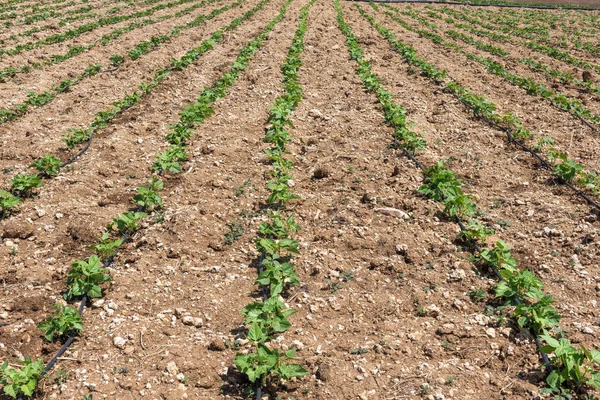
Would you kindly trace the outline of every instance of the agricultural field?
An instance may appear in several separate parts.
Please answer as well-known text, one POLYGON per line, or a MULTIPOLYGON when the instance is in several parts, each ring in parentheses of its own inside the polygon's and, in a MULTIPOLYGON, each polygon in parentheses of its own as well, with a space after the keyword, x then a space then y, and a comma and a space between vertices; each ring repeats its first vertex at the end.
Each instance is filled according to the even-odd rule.
POLYGON ((0 0, 0 399, 322 399, 596 399, 600 391, 600 10, 480 7, 464 5, 377 3, 323 0, 0 0))

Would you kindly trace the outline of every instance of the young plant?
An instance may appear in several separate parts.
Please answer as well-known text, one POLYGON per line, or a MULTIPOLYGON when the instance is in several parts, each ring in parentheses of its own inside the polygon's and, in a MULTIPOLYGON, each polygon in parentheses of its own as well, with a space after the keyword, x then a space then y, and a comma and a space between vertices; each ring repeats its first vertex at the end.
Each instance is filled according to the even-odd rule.
POLYGON ((19 360, 23 367, 19 369, 17 368, 10 368, 6 360, 0 367, 0 382, 3 386, 3 391, 9 396, 16 399, 23 396, 30 397, 33 395, 39 381, 43 377, 44 369, 43 359, 41 358, 33 362, 30 357, 26 357, 23 361, 19 360))
POLYGON ((442 203, 445 207, 444 212, 451 217, 461 217, 474 215, 477 206, 471 200, 473 196, 463 194, 461 187, 462 182, 456 178, 453 172, 445 167, 442 161, 424 171, 425 179, 424 184, 417 190, 432 200, 442 203))
POLYGON ((77 333, 83 330, 83 323, 77 309, 69 307, 64 307, 59 302, 55 305, 57 309, 53 316, 48 318, 39 324, 38 328, 44 332, 45 339, 50 342, 56 337, 62 337, 77 333))
POLYGON ((43 186, 39 176, 34 174, 30 175, 21 174, 16 176, 10 181, 11 185, 11 194, 21 197, 31 197, 33 194, 33 189, 43 186))
POLYGON ((458 235, 458 238, 463 240, 468 243, 485 243, 486 239, 491 235, 495 234, 495 230, 484 226, 480 222, 473 220, 469 220, 464 230, 461 230, 458 235))
POLYGON ((120 216, 113 219, 113 222, 107 227, 110 229, 116 228, 121 234, 130 233, 136 231, 139 229, 137 222, 143 218, 147 217, 147 214, 143 212, 129 212, 118 215, 120 216))
POLYGON ((562 162, 556 165, 553 172, 556 175, 566 182, 570 182, 581 173, 584 167, 581 165, 574 162, 573 160, 569 159, 565 153, 558 151, 554 149, 551 149, 548 155, 549 158, 554 159, 558 159, 562 161, 562 162))
POLYGON ((244 228, 242 224, 238 222, 227 222, 227 226, 230 230, 225 233, 223 243, 225 245, 229 245, 233 244, 236 240, 240 239, 244 232, 244 228))
POLYGON ((68 133, 64 135, 62 139, 69 149, 73 148, 77 145, 85 142, 89 140, 93 132, 89 129, 75 128, 68 133))
POLYGON ((15 196, 9 192, 0 189, 0 217, 8 214, 21 200, 20 198, 15 196))
POLYGON ((71 264, 72 269, 68 272, 67 280, 68 290, 64 297, 67 300, 86 295, 90 298, 97 298, 102 297, 102 290, 100 285, 111 280, 110 276, 101 268, 100 259, 95 255, 91 255, 87 261, 83 260, 77 260, 71 264))
POLYGON ((118 67, 124 62, 124 58, 121 55, 115 54, 111 56, 110 55, 109 59, 114 67, 118 67))
POLYGON ((600 365, 600 352, 596 350, 588 350, 585 346, 581 345, 581 351, 572 346, 568 339, 564 338, 556 339, 548 334, 544 334, 539 337, 545 344, 540 350, 550 355, 553 354, 552 361, 554 368, 547 378, 546 381, 549 387, 541 390, 541 393, 546 393, 555 394, 557 398, 573 398, 570 393, 572 392, 579 393, 584 386, 590 386, 600 390, 600 373, 596 370, 600 365))
POLYGON ((283 353, 276 349, 269 349, 265 344, 258 344, 256 353, 240 354, 236 355, 234 363, 239 371, 247 375, 249 380, 254 383, 261 378, 261 385, 265 385, 267 381, 271 376, 275 376, 277 380, 281 379, 288 380, 294 377, 303 377, 307 372, 301 365, 285 363, 286 361, 294 359, 296 349, 291 349, 283 353))
POLYGON ((289 329, 291 325, 287 318, 296 312, 296 310, 290 309, 285 310, 285 304, 279 301, 277 297, 272 297, 262 302, 253 302, 242 309, 242 314, 245 318, 245 325, 257 326, 263 331, 265 339, 269 337, 273 333, 282 333, 289 329))
POLYGON ((121 245, 124 241, 122 239, 110 240, 110 232, 105 232, 102 236, 99 243, 93 246, 89 246, 88 248, 96 252, 96 253, 102 260, 106 260, 111 256, 116 254, 117 250, 121 245))
POLYGON ((279 254, 265 257, 262 262, 262 265, 264 269, 262 273, 261 272, 254 283, 265 286, 269 288, 270 297, 277 297, 285 290, 287 286, 296 285, 299 283, 299 279, 295 271, 294 265, 288 261, 281 260, 279 254))
POLYGON ((50 177, 53 177, 59 174, 61 165, 61 160, 55 156, 50 154, 46 154, 41 158, 35 161, 31 166, 36 168, 40 172, 50 177))
POLYGON ((156 156, 156 161, 152 166, 152 170, 156 172, 165 171, 176 173, 181 172, 181 166, 180 162, 186 161, 188 157, 187 153, 183 145, 172 145, 161 154, 156 156))
POLYGON ((141 186, 137 188, 138 194, 133 197, 133 201, 137 204, 141 206, 144 210, 150 212, 157 209, 161 209, 163 205, 162 199, 158 193, 158 191, 162 190, 164 186, 163 182, 157 177, 152 177, 147 186, 141 186))

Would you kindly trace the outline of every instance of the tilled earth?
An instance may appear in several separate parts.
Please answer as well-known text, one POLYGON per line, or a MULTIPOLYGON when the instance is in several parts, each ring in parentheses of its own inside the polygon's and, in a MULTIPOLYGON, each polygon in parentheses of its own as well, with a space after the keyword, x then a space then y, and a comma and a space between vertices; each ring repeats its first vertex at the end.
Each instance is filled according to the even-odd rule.
MULTIPOLYGON (((531 336, 512 320, 501 320, 486 306, 493 302, 494 276, 474 264, 455 240, 459 227, 441 216, 439 205, 416 193, 423 176, 413 163, 391 148, 393 130, 384 124, 381 107, 356 75, 331 1, 319 0, 311 8, 300 72, 303 99, 292 115, 290 158, 294 163, 293 189, 301 198, 290 203, 302 230, 296 235, 302 253, 295 259, 301 284, 291 290, 285 301, 298 312, 291 317, 292 328, 275 341, 283 348, 294 346, 309 375, 281 386, 272 399, 479 399, 528 399, 536 396, 546 379, 531 336), (474 301, 477 288, 487 293, 487 301, 474 301)), ((282 91, 280 69, 293 38, 303 1, 295 0, 227 95, 215 104, 215 114, 196 129, 183 175, 165 176, 164 209, 151 216, 119 253, 109 272, 113 278, 103 299, 91 302, 83 315, 85 330, 41 385, 39 398, 76 400, 92 393, 94 399, 203 399, 242 398, 247 382, 233 369, 234 354, 245 349, 240 309, 257 297, 254 240, 258 225, 266 219, 261 207, 267 195, 263 137, 269 108, 282 91), (232 244, 223 241, 233 223, 243 233, 232 244), (194 324, 182 323, 190 315, 194 324)), ((120 213, 132 209, 131 195, 149 179, 153 155, 166 147, 164 137, 182 109, 229 68, 242 46, 258 35, 284 2, 273 0, 187 69, 173 73, 150 94, 99 132, 86 153, 54 179, 45 181, 36 198, 25 201, 14 215, 0 222, 0 269, 0 359, 52 357, 61 345, 45 343, 36 325, 52 312, 63 290, 71 261, 86 258, 108 223, 120 213)), ((374 71, 430 145, 418 157, 427 166, 443 159, 463 180, 497 232, 494 237, 512 245, 519 264, 541 276, 563 317, 561 325, 573 342, 599 348, 600 243, 598 214, 558 183, 527 154, 506 142, 505 134, 480 121, 454 97, 411 69, 350 3, 342 3, 344 13, 374 71)), ((95 113, 106 108, 215 31, 259 2, 248 1, 184 33, 137 61, 129 61, 119 69, 87 79, 50 103, 0 127, 2 188, 8 188, 8 180, 45 153, 68 154, 59 138, 71 128, 89 126, 95 113)), ((516 113, 531 131, 553 138, 572 158, 598 172, 599 136, 579 120, 487 72, 483 67, 408 30, 363 3, 368 12, 431 63, 468 88, 497 104, 500 111, 516 113)), ((225 1, 201 7, 190 15, 139 28, 116 39, 110 48, 99 47, 64 63, 26 74, 0 85, 2 107, 25 100, 28 90, 47 90, 62 79, 81 72, 91 62, 107 63, 109 55, 125 51, 148 36, 159 34, 230 2, 225 1)), ((590 110, 600 111, 598 97, 573 92, 557 83, 557 91, 584 96, 590 110)), ((33 60, 67 48, 69 43, 24 53, 33 60)), ((104 28, 76 39, 86 45, 113 28, 104 28)), ((559 60, 543 59, 555 68, 574 70, 559 60)), ((510 63, 517 74, 545 79, 510 63)), ((17 63, 16 57, 0 60, 0 68, 17 63)), ((515 57, 528 51, 510 48, 515 57)), ((470 52, 484 54, 461 43, 470 52)))

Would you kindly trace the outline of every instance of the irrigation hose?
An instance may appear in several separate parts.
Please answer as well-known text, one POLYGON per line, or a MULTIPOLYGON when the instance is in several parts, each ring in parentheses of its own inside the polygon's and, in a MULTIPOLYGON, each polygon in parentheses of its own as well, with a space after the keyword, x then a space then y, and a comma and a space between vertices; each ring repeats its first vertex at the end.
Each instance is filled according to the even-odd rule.
MULTIPOLYGON (((50 369, 55 365, 58 360, 66 351, 72 344, 77 336, 77 332, 72 332, 67 339, 63 345, 52 359, 47 363, 41 376, 45 376, 50 369)), ((109 256, 100 269, 106 269, 114 262, 114 258, 120 250, 122 246, 130 237, 130 232, 125 232, 121 239, 122 241, 121 245, 115 248, 115 254, 109 256)), ((83 313, 86 304, 89 299, 88 295, 84 294, 82 298, 78 307, 78 314, 81 316, 83 313)), ((141 211, 142 207, 138 206, 135 211, 141 211)), ((24 397, 19 397, 18 400, 24 400, 24 397)), ((0 324, 0 328, 4 325, 0 324)))
MULTIPOLYGON (((529 330, 533 337, 536 344, 536 347, 541 356, 544 365, 548 373, 552 372, 553 369, 550 361, 548 356, 545 352, 541 351, 542 345, 536 332, 531 327, 529 330)), ((407 149, 403 148, 404 155, 408 157, 411 161, 415 163, 418 168, 423 171, 425 170, 424 166, 420 163, 416 157, 410 153, 407 149)), ((503 281, 504 279, 500 274, 498 270, 492 266, 491 269, 498 280, 503 281)), ((455 221, 460 227, 461 231, 465 231, 466 227, 458 217, 455 217, 455 221)), ((512 296, 512 299, 515 304, 521 304, 521 299, 515 296, 512 296)), ((479 255, 482 251, 481 247, 476 243, 474 243, 474 247, 479 255)), ((394 138, 395 144, 399 144, 397 138, 394 138)))
POLYGON ((460 6, 483 7, 515 8, 533 9, 552 10, 570 10, 593 11, 598 11, 600 8, 588 7, 564 7, 558 6, 554 7, 550 6, 523 5, 515 4, 475 4, 467 2, 463 3, 459 2, 427 0, 344 0, 347 1, 369 2, 382 3, 405 3, 432 4, 453 5, 460 6))

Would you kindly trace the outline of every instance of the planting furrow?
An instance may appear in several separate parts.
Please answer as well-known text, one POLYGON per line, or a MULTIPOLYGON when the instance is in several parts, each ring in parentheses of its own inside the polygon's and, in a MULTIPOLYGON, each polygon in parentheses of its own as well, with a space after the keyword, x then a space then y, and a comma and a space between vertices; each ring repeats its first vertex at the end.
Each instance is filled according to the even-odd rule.
POLYGON ((552 29, 552 27, 556 28, 561 23, 557 21, 545 21, 546 13, 541 13, 536 22, 528 20, 521 15, 515 15, 513 19, 499 16, 497 18, 491 17, 489 11, 486 12, 478 12, 476 15, 483 19, 494 23, 504 27, 514 28, 520 24, 526 24, 525 29, 528 28, 531 34, 528 38, 539 41, 551 46, 564 48, 566 51, 573 52, 571 51, 588 53, 587 55, 597 56, 600 52, 600 48, 597 42, 585 41, 582 42, 580 38, 595 38, 594 33, 588 33, 581 31, 574 32, 567 29, 570 33, 575 33, 575 35, 568 36, 565 34, 554 38, 551 34, 557 34, 556 29, 552 29))
POLYGON ((271 144, 271 148, 264 151, 272 169, 268 173, 271 178, 267 184, 268 196, 265 202, 269 220, 258 227, 258 235, 255 239, 256 250, 260 255, 256 262, 258 274, 254 284, 259 285, 263 300, 253 302, 245 306, 241 312, 245 319, 242 326, 247 327, 246 338, 252 346, 250 353, 246 351, 236 354, 234 362, 236 368, 243 373, 254 387, 247 388, 260 400, 264 389, 280 386, 281 382, 306 375, 308 371, 298 364, 290 363, 295 359, 296 347, 284 351, 272 342, 291 328, 291 324, 288 317, 296 312, 279 299, 292 288, 300 283, 292 258, 299 253, 299 243, 290 236, 300 230, 300 225, 295 221, 293 213, 286 207, 289 201, 299 197, 290 190, 293 162, 286 157, 289 153, 286 146, 292 139, 288 129, 293 126, 291 115, 302 99, 302 89, 299 84, 298 71, 302 64, 301 57, 304 48, 304 36, 308 26, 309 9, 316 0, 312 0, 301 9, 297 30, 287 54, 287 59, 282 66, 284 94, 276 99, 267 119, 267 128, 262 142, 271 144))
MULTIPOLYGON (((53 100, 60 94, 71 90, 84 79, 91 77, 101 72, 102 65, 99 63, 94 63, 74 80, 66 79, 54 84, 51 90, 40 93, 28 92, 26 101, 17 105, 10 109, 0 109, 0 125, 12 121, 21 117, 27 113, 30 107, 40 108, 53 100)), ((148 40, 144 40, 128 50, 126 54, 121 55, 115 53, 110 57, 115 61, 116 67, 120 67, 126 60, 130 59, 134 62, 150 52, 157 49, 163 44, 170 41, 178 36, 183 31, 196 27, 222 13, 230 9, 241 5, 242 1, 239 1, 231 5, 228 5, 215 9, 210 14, 201 14, 196 16, 189 22, 185 24, 175 26, 168 35, 159 35, 153 36, 148 40)), ((193 9, 202 7, 208 4, 220 2, 222 0, 205 0, 200 3, 192 7, 193 9)))
MULTIPOLYGON (((200 6, 197 4, 205 4, 201 0, 199 3, 185 8, 172 14, 167 13, 162 15, 158 15, 138 22, 133 22, 123 27, 115 29, 105 34, 97 41, 89 45, 69 46, 67 51, 60 54, 44 55, 46 59, 42 61, 24 65, 14 65, 10 67, 6 67, 0 70, 0 81, 6 81, 21 74, 28 74, 36 70, 45 70, 40 72, 41 75, 52 72, 46 70, 46 67, 64 63, 64 62, 82 54, 107 47, 108 45, 115 46, 114 41, 123 35, 133 31, 143 36, 145 32, 138 32, 135 30, 141 28, 174 18, 178 18, 189 14, 200 6)), ((171 7, 166 7, 167 10, 180 5, 175 4, 171 7)), ((35 78, 28 76, 28 80, 35 78)), ((22 82, 17 82, 17 85, 22 84, 22 82)))
POLYGON ((133 8, 131 5, 117 5, 112 1, 106 1, 92 8, 93 12, 89 12, 60 19, 55 22, 50 22, 44 25, 28 27, 11 27, 11 30, 3 34, 0 32, 0 41, 3 49, 20 43, 28 37, 35 36, 36 39, 42 39, 54 33, 62 33, 71 28, 73 23, 91 19, 95 19, 117 15, 123 15, 133 8))
MULTIPOLYGON (((88 298, 98 298, 103 296, 102 285, 110 280, 107 268, 113 261, 115 254, 123 244, 139 230, 141 220, 147 216, 147 212, 159 211, 164 205, 158 192, 164 188, 161 178, 168 179, 182 171, 175 166, 186 159, 186 148, 194 127, 210 116, 209 112, 212 103, 220 97, 214 90, 224 90, 232 83, 230 79, 235 77, 247 66, 248 60, 260 47, 260 43, 266 39, 267 35, 284 16, 290 0, 282 6, 280 13, 268 23, 256 39, 252 40, 242 50, 234 63, 231 71, 220 79, 212 86, 202 90, 197 102, 185 107, 179 114, 180 120, 171 127, 172 132, 165 137, 171 146, 164 152, 156 155, 156 161, 151 167, 155 175, 150 181, 150 185, 146 187, 139 187, 137 195, 133 197, 133 202, 139 205, 134 212, 124 213, 115 218, 99 244, 94 249, 99 255, 72 263, 72 268, 68 275, 68 290, 65 294, 65 299, 82 298, 79 310, 80 315, 88 298), (102 267, 100 258, 106 260, 102 267)), ((69 337, 65 345, 46 367, 46 372, 78 334, 82 327, 81 320, 72 317, 78 313, 75 309, 60 307, 54 316, 44 321, 40 328, 46 331, 46 340, 53 337, 48 335, 51 331, 58 337, 69 337), (51 330, 60 323, 61 329, 51 330)), ((30 395, 41 377, 39 367, 41 359, 28 367, 37 373, 30 376, 30 384, 26 391, 10 382, 4 385, 5 391, 17 389, 16 395, 30 395)), ((27 370, 7 366, 6 364, 1 372, 9 374, 4 369, 8 369, 13 377, 27 370)), ((220 92, 223 97, 226 92, 220 92)))
POLYGON ((589 192, 593 195, 599 196, 600 181, 595 173, 572 160, 564 153, 553 147, 549 147, 550 160, 546 159, 540 152, 546 145, 554 145, 554 140, 544 137, 534 139, 532 134, 514 114, 500 114, 496 112, 496 105, 485 98, 469 90, 450 78, 446 72, 439 69, 425 60, 417 56, 414 49, 399 41, 393 33, 381 25, 377 24, 373 17, 366 13, 362 8, 358 7, 359 11, 382 36, 387 39, 391 47, 400 53, 407 62, 419 69, 422 75, 429 78, 435 83, 444 85, 446 91, 454 95, 479 118, 483 119, 493 126, 506 132, 509 143, 513 143, 542 162, 543 167, 553 172, 555 179, 564 184, 585 200, 593 207, 600 211, 600 204, 585 194, 582 190, 589 192), (529 147, 524 144, 526 140, 533 144, 529 147), (572 184, 580 185, 581 190, 576 188, 572 184))
POLYGON ((529 40, 527 35, 512 28, 508 28, 502 29, 496 25, 490 24, 478 18, 474 18, 468 15, 454 14, 452 15, 483 28, 493 31, 502 32, 526 39, 522 41, 513 39, 510 41, 514 44, 524 46, 536 52, 564 62, 569 64, 586 70, 600 72, 600 66, 595 65, 595 61, 589 62, 583 59, 573 56, 567 52, 556 48, 551 45, 536 42, 535 40, 529 40))
MULTIPOLYGON (((474 110, 477 117, 483 117, 494 124, 499 125, 510 131, 509 139, 513 136, 519 141, 526 141, 520 144, 528 143, 524 150, 532 149, 539 153, 543 154, 552 146, 560 152, 549 152, 550 164, 554 164, 551 169, 560 164, 565 164, 556 172, 566 172, 569 166, 579 170, 572 174, 564 174, 568 181, 574 182, 579 180, 580 189, 592 194, 597 193, 597 180, 593 172, 600 168, 595 159, 587 154, 588 149, 598 146, 594 138, 581 132, 577 135, 582 142, 581 146, 573 147, 565 143, 572 143, 572 133, 574 128, 570 125, 559 129, 559 121, 541 121, 534 116, 542 114, 551 115, 552 109, 535 103, 524 105, 519 105, 519 109, 511 106, 507 112, 506 93, 510 87, 505 88, 496 84, 492 86, 498 90, 489 90, 489 86, 466 79, 461 75, 455 75, 458 70, 455 63, 448 63, 446 59, 439 59, 429 52, 428 59, 435 60, 435 68, 426 62, 422 64, 418 63, 419 69, 425 70, 425 75, 433 79, 438 75, 441 80, 445 79, 445 70, 451 71, 454 79, 458 86, 452 86, 447 89, 454 90, 454 94, 470 108, 474 110), (536 124, 536 129, 524 129, 524 125, 536 124), (529 110, 527 114, 520 116, 521 108, 529 110), (567 157, 563 154, 568 150, 571 156, 567 157), (576 165, 586 165, 585 170, 576 165), (537 140, 530 140, 533 136, 538 136, 537 140), (472 89, 464 91, 466 85, 472 89), (531 117, 528 113, 535 113, 531 117), (481 98, 482 93, 486 98, 481 98)), ((413 51, 399 41, 399 48, 408 48, 406 58, 410 61, 413 51)), ((519 93, 508 96, 516 99, 519 93)), ((523 100, 514 101, 518 104, 523 100)), ((386 29, 390 30, 391 26, 386 29)))
POLYGON ((85 143, 82 149, 65 161, 61 161, 56 155, 46 154, 31 166, 41 171, 37 174, 18 174, 12 179, 10 193, 2 190, 2 215, 6 216, 23 199, 32 197, 34 190, 42 185, 42 178, 51 178, 57 175, 60 170, 77 159, 89 148, 96 133, 107 128, 112 121, 148 95, 157 87, 174 71, 183 70, 195 62, 206 52, 212 50, 215 45, 224 39, 223 33, 236 29, 239 25, 260 10, 269 0, 262 0, 259 4, 239 17, 212 33, 209 38, 193 49, 188 51, 180 59, 172 59, 170 65, 155 70, 154 76, 151 80, 140 83, 137 89, 114 103, 112 107, 99 112, 95 114, 93 123, 86 128, 76 128, 67 133, 63 138, 68 147, 73 147, 80 144, 85 143))
MULTIPOLYGON (((512 45, 511 52, 514 56, 508 59, 513 62, 517 62, 527 67, 530 71, 543 74, 545 78, 554 83, 575 85, 575 89, 587 92, 596 95, 600 95, 600 87, 594 84, 591 79, 584 80, 577 77, 571 72, 566 72, 535 60, 523 54, 515 55, 515 53, 522 53, 521 49, 512 45)), ((491 32, 473 28, 468 25, 459 23, 451 18, 445 18, 441 15, 432 11, 428 11, 427 15, 435 19, 443 20, 447 23, 466 32, 472 33, 478 36, 489 38, 491 40, 497 39, 497 35, 491 32)), ((510 54, 502 49, 495 49, 496 47, 476 41, 472 38, 454 31, 448 31, 445 33, 450 33, 452 36, 471 44, 485 51, 491 50, 495 50, 495 54, 505 58, 510 54)))
POLYGON ((544 293, 542 281, 530 271, 518 268, 516 261, 510 254, 511 248, 499 239, 492 248, 486 248, 485 239, 492 234, 476 217, 482 213, 474 202, 474 196, 463 193, 462 182, 440 161, 429 167, 424 167, 415 157, 415 153, 426 146, 420 135, 412 131, 406 119, 407 112, 403 107, 393 101, 393 95, 384 89, 378 77, 372 73, 370 62, 365 59, 361 48, 349 25, 344 21, 342 9, 336 0, 340 28, 347 38, 347 46, 352 58, 358 62, 357 72, 367 89, 376 95, 383 108, 386 122, 394 128, 394 145, 399 149, 423 171, 424 183, 419 189, 420 193, 444 206, 443 212, 449 220, 457 222, 461 228, 459 237, 472 249, 476 261, 488 268, 495 274, 499 281, 495 288, 495 295, 509 311, 521 327, 530 330, 534 336, 536 344, 549 374, 543 392, 561 394, 578 393, 585 386, 595 386, 599 373, 594 368, 600 365, 598 360, 599 352, 586 349, 582 344, 579 348, 573 347, 563 334, 556 335, 552 330, 558 325, 561 317, 552 305, 554 301, 551 296, 544 293), (546 354, 554 353, 550 362, 546 354))
POLYGON ((78 27, 61 34, 56 34, 41 40, 28 42, 9 49, 0 49, 0 60, 6 61, 6 56, 14 56, 19 55, 25 52, 41 48, 45 50, 46 46, 60 44, 78 38, 82 35, 89 33, 94 33, 95 30, 127 21, 133 19, 149 16, 159 11, 173 7, 194 2, 198 0, 177 0, 156 5, 141 11, 126 15, 101 18, 96 21, 78 27))
POLYGON ((531 78, 522 76, 518 74, 510 72, 501 64, 488 57, 484 57, 467 51, 453 41, 449 41, 430 31, 412 27, 399 17, 400 14, 398 10, 390 6, 384 5, 387 9, 393 10, 395 15, 388 11, 383 12, 406 29, 420 34, 437 44, 441 45, 463 55, 470 60, 474 61, 484 66, 488 72, 500 77, 507 82, 523 89, 529 95, 538 96, 546 100, 555 107, 560 110, 571 114, 582 121, 592 130, 596 133, 600 132, 598 125, 600 122, 600 115, 591 111, 587 108, 578 100, 565 96, 563 93, 555 92, 547 87, 531 78))

